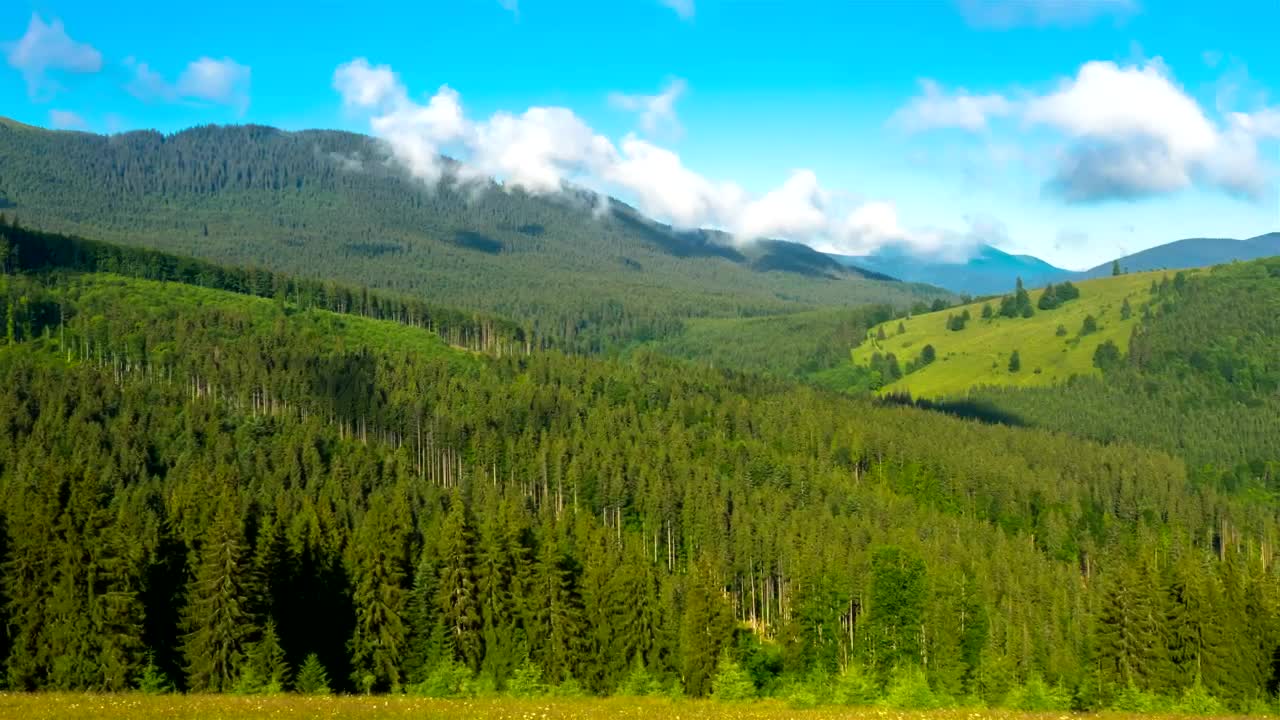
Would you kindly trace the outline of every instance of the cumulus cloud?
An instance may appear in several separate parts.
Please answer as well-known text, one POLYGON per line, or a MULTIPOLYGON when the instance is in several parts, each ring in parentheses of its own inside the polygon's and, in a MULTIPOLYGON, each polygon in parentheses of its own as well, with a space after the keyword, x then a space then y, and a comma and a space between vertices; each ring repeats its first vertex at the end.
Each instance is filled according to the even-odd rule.
POLYGON ((1268 175, 1256 149, 1260 140, 1277 136, 1277 110, 1226 114, 1226 123, 1215 123, 1196 100, 1175 83, 1167 67, 1158 59, 1126 66, 1104 61, 1088 62, 1048 93, 1012 99, 999 95, 976 96, 962 90, 949 93, 933 83, 922 82, 923 93, 893 115, 890 122, 915 131, 946 127, 982 131, 991 117, 1008 115, 1020 118, 1024 128, 1047 128, 1063 139, 1047 189, 1068 202, 1089 202, 1112 199, 1131 199, 1181 190, 1199 184, 1246 196, 1257 196, 1267 185, 1268 175))
POLYGON ((1036 27, 1083 25, 1102 17, 1109 16, 1122 19, 1135 13, 1140 9, 1137 0, 956 0, 959 10, 969 25, 979 28, 992 29, 1007 29, 1026 26, 1036 27))
POLYGON ((1243 127, 1220 127, 1211 121, 1197 102, 1174 83, 1164 64, 1157 60, 1124 68, 1112 62, 1086 62, 1075 77, 1062 83, 1056 91, 1029 101, 1024 115, 1029 123, 1051 126, 1070 138, 1050 187, 1072 202, 1134 197, 1180 190, 1200 182, 1238 194, 1257 195, 1266 184, 1265 172, 1255 150, 1258 135, 1243 127))
POLYGON ((1014 103, 999 94, 974 95, 961 88, 951 93, 945 92, 937 82, 927 79, 920 79, 922 94, 914 98, 905 106, 894 113, 890 120, 891 124, 909 132, 946 128, 957 128, 972 131, 986 130, 989 118, 1007 116, 1014 110, 1014 103))
POLYGON ((8 64, 23 73, 30 97, 51 96, 58 88, 47 76, 50 70, 77 73, 96 73, 102 68, 102 57, 100 52, 88 44, 78 42, 69 37, 61 21, 57 19, 47 25, 39 14, 33 14, 25 33, 19 40, 3 45, 8 64))
POLYGON ((229 58, 216 59, 208 57, 202 57, 188 64, 176 81, 171 83, 145 63, 130 57, 124 61, 126 66, 133 70, 133 78, 125 87, 131 94, 147 102, 203 102, 232 107, 242 114, 247 110, 250 100, 251 69, 229 58))
POLYGON ((612 105, 621 109, 639 113, 641 127, 647 134, 655 134, 664 130, 678 136, 681 130, 675 111, 675 103, 687 89, 687 84, 682 78, 670 79, 660 93, 653 95, 632 95, 614 92, 608 98, 612 105))
POLYGON ((86 130, 88 126, 84 119, 78 114, 72 111, 54 109, 50 111, 50 126, 55 129, 72 130, 86 130))
POLYGON ((812 170, 795 170, 777 188, 756 196, 733 182, 712 180, 684 165, 678 154, 631 132, 616 143, 596 131, 570 109, 559 107, 532 107, 521 113, 497 112, 485 120, 468 118, 458 92, 445 85, 424 101, 414 100, 392 68, 358 58, 335 69, 333 84, 349 111, 367 116, 373 134, 386 141, 394 155, 413 175, 432 185, 446 181, 476 188, 496 180, 507 190, 518 189, 536 195, 559 193, 572 184, 626 197, 647 214, 681 227, 713 227, 729 231, 741 243, 768 236, 788 239, 839 252, 866 252, 889 242, 936 250, 953 234, 904 227, 892 204, 880 200, 851 207, 847 194, 825 190, 812 170), (462 163, 445 165, 443 154, 455 154, 462 163))
POLYGON ((235 106, 242 112, 247 108, 249 101, 249 90, 251 71, 248 66, 242 65, 229 58, 216 59, 203 57, 188 65, 178 80, 176 88, 179 95, 223 105, 235 106))
POLYGON ((694 0, 658 0, 661 4, 673 10, 683 19, 687 20, 692 19, 695 13, 695 5, 694 0))

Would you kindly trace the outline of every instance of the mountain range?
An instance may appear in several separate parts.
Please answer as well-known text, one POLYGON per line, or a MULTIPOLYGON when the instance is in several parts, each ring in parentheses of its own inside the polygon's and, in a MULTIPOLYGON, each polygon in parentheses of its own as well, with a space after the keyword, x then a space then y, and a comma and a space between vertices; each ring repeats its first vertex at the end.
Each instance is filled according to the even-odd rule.
MULTIPOLYGON (((898 246, 888 246, 871 255, 855 256, 831 255, 836 261, 849 267, 859 267, 908 282, 925 283, 960 293, 980 296, 1007 292, 1020 277, 1028 287, 1039 287, 1048 283, 1101 277, 1112 274, 1114 260, 1083 271, 1074 271, 1058 267, 1033 256, 1007 253, 991 245, 981 244, 964 260, 939 260, 918 256, 898 246)), ((1226 238, 1192 238, 1179 240, 1117 258, 1123 271, 1132 272, 1200 267, 1280 255, 1280 232, 1274 232, 1243 240, 1226 238)))
POLYGON ((565 348, 594 351, 659 335, 693 317, 745 317, 883 302, 900 308, 950 295, 939 288, 896 281, 871 269, 850 268, 802 244, 777 240, 736 243, 726 234, 711 230, 682 230, 654 221, 622 202, 572 188, 550 195, 535 195, 489 183, 427 185, 408 174, 381 142, 363 135, 334 131, 287 132, 264 126, 203 126, 168 135, 145 130, 106 136, 80 132, 50 131, 0 119, 0 210, 28 227, 159 249, 221 263, 331 279, 411 295, 443 305, 496 313, 526 324, 543 338, 558 337, 565 348))
MULTIPOLYGON (((608 323, 625 323, 641 338, 671 318, 748 316, 879 302, 902 306, 953 294, 986 295, 1005 292, 1020 276, 1028 287, 1110 274, 1111 262, 1079 273, 983 243, 964 261, 929 259, 891 245, 865 256, 825 255, 799 243, 773 239, 738 244, 727 234, 711 229, 682 230, 654 221, 622 202, 578 190, 539 196, 488 185, 426 187, 389 160, 386 148, 374 139, 354 133, 315 130, 291 132, 255 125, 198 127, 173 134, 139 131, 109 136, 39 129, 0 117, 0 210, 41 228, 189 254, 212 261, 262 267, 307 276, 329 273, 344 281, 412 293, 540 324, 552 316, 559 332, 576 335, 608 323)), ((1280 232, 1243 240, 1198 238, 1181 240, 1120 258, 1122 268, 1132 271, 1194 267, 1280 254, 1280 232)))

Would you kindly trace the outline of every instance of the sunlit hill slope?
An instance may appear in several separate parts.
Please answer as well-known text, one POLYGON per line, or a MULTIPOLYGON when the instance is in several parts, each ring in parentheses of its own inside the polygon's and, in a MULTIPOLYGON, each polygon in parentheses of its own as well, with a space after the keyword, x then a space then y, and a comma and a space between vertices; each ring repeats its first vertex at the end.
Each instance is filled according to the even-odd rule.
MULTIPOLYGON (((1032 317, 999 317, 999 298, 884 323, 870 329, 867 341, 852 351, 854 364, 868 366, 874 354, 893 354, 903 369, 902 378, 884 385, 881 392, 935 398, 962 394, 972 387, 986 385, 1043 386, 1066 380, 1069 376, 1099 374, 1093 359, 1099 345, 1112 340, 1122 353, 1127 352, 1129 336, 1151 298, 1151 286, 1172 274, 1160 270, 1078 282, 1080 296, 1052 310, 1035 309, 1032 317), (960 330, 947 329, 949 317, 961 315, 967 310, 971 317, 960 330), (926 346, 932 346, 936 360, 926 364, 918 362, 926 346), (1096 319, 1097 330, 1085 333, 1083 326, 1088 315, 1096 319), (1010 371, 1010 357, 1015 350, 1019 355, 1019 370, 1010 371), (983 318, 983 307, 990 304, 993 317, 983 318), (1127 317, 1122 317, 1126 299, 1131 307, 1127 317), (914 361, 920 366, 908 373, 908 365, 914 361)), ((1032 306, 1036 306, 1044 289, 1029 290, 1032 306)))

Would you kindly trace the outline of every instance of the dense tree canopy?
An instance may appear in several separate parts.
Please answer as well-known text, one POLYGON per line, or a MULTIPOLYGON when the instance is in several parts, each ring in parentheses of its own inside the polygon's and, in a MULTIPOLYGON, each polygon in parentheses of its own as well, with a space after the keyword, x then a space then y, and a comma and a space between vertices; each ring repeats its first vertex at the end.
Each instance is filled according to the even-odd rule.
MULTIPOLYGON (((1109 702, 1131 683, 1145 691, 1178 694, 1197 681, 1241 708, 1270 690, 1277 639, 1274 506, 1189 478, 1182 459, 1124 443, 1097 445, 1054 433, 973 423, 910 408, 883 407, 780 381, 643 354, 612 362, 553 353, 464 353, 419 326, 187 284, 58 271, 5 277, 3 293, 10 331, 0 352, 0 514, 4 518, 5 664, 10 687, 121 689, 143 672, 148 660, 189 689, 223 689, 304 667, 308 684, 377 691, 454 687, 471 675, 498 688, 539 677, 597 692, 618 692, 640 666, 660 684, 702 696, 737 662, 763 691, 786 678, 866 666, 884 684, 896 667, 918 667, 937 692, 1003 701, 1013 685, 1037 678, 1067 687, 1081 707, 1109 702)), ((1155 335, 1136 357, 1153 368, 1175 352, 1155 335)))

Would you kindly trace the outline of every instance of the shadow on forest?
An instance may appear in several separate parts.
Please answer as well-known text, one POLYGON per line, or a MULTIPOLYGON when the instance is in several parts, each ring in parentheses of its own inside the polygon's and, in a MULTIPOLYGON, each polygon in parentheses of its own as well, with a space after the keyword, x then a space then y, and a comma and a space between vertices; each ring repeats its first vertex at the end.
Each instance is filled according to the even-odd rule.
POLYGON ((938 412, 964 419, 973 420, 987 424, 996 424, 1017 427, 1025 427, 1030 425, 1019 416, 1003 409, 988 401, 969 399, 936 401, 920 398, 913 398, 907 393, 893 393, 879 398, 879 404, 887 406, 903 406, 938 412))
POLYGON ((640 235, 646 240, 668 254, 678 257, 720 257, 737 262, 745 262, 744 256, 733 248, 718 243, 706 232, 701 230, 679 231, 652 223, 629 212, 623 211, 616 211, 611 215, 615 221, 640 235))
POLYGON ((312 360, 308 382, 310 394, 332 417, 352 422, 362 419, 372 421, 378 417, 379 394, 376 387, 376 364, 373 354, 363 350, 336 354, 312 360))
POLYGON ((456 246, 489 254, 498 254, 504 249, 504 245, 500 241, 478 232, 462 230, 455 232, 453 242, 456 246))
POLYGON ((751 263, 752 268, 760 272, 777 271, 791 272, 809 277, 835 278, 844 273, 846 269, 830 257, 801 244, 775 240, 758 240, 757 247, 764 252, 751 263))

